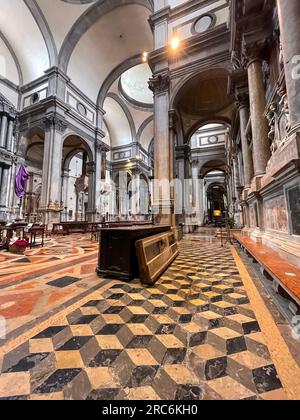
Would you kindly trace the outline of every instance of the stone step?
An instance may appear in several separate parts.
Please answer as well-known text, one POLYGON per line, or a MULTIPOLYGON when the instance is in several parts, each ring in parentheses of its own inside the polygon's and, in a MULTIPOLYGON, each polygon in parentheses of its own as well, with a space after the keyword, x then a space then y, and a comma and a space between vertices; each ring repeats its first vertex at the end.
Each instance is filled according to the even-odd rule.
POLYGON ((188 356, 187 362, 189 366, 197 376, 200 380, 208 381, 226 376, 227 364, 227 356, 225 353, 218 350, 214 347, 208 344, 205 344, 194 347, 188 356))
POLYGON ((222 328, 215 329, 208 331, 207 339, 207 343, 213 346, 220 351, 226 354, 232 354, 244 351, 247 349, 245 340, 244 336, 231 329, 224 327, 220 327, 222 328))
POLYGON ((239 305, 249 303, 249 301, 248 297, 237 293, 231 293, 233 294, 224 295, 224 298, 223 296, 224 301, 237 305, 239 305))
POLYGON ((249 351, 245 351, 238 354, 235 354, 228 356, 228 360, 227 371, 228 375, 252 391, 260 394, 272 391, 282 387, 275 368, 271 360, 267 360, 256 355, 249 351))
POLYGON ((239 314, 235 314, 237 315, 232 315, 225 318, 225 326, 241 334, 247 335, 252 333, 259 332, 260 330, 258 323, 255 319, 239 314))

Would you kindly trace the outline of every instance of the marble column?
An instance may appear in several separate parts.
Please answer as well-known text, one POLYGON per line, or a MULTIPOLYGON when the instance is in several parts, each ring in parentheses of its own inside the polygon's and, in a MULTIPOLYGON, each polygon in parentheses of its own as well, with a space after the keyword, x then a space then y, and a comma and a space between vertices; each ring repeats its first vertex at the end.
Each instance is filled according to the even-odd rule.
POLYGON ((134 220, 135 219, 136 219, 138 214, 140 213, 140 171, 136 169, 137 170, 133 170, 132 180, 131 185, 131 214, 134 220))
POLYGON ((96 196, 95 192, 96 180, 95 182, 96 174, 96 166, 95 162, 88 162, 87 165, 88 185, 88 204, 87 215, 88 221, 93 222, 95 222, 96 214, 96 196))
POLYGON ((300 19, 300 0, 277 0, 277 4, 281 36, 281 41, 284 59, 285 75, 288 99, 291 128, 293 132, 300 128, 300 27, 299 23, 300 19))
POLYGON ((52 115, 44 118, 45 132, 44 149, 42 185, 40 209, 43 214, 45 223, 60 222, 61 199, 62 177, 62 160, 63 138, 63 134, 67 127, 67 126, 63 118, 56 115, 52 115))
POLYGON ((262 63, 258 52, 254 51, 253 55, 248 60, 248 73, 249 93, 250 103, 253 149, 253 153, 254 175, 257 177, 262 176, 266 171, 267 164, 271 156, 270 143, 268 137, 268 124, 264 115, 265 109, 265 97, 262 67, 262 63))
POLYGON ((152 78, 149 83, 149 87, 154 93, 154 159, 155 163, 154 178, 154 196, 153 211, 156 223, 161 224, 172 224, 172 216, 174 204, 171 201, 170 178, 170 161, 169 116, 169 87, 170 81, 169 76, 160 76, 152 78))
POLYGON ((1 123, 0 140, 0 147, 5 148, 6 148, 6 144, 8 125, 8 118, 6 114, 2 114, 1 123))
POLYGON ((244 174, 244 185, 247 190, 251 187, 251 181, 254 175, 253 164, 252 152, 249 145, 246 130, 249 118, 249 114, 247 104, 247 99, 239 97, 237 103, 239 112, 240 120, 240 129, 242 149, 243 162, 244 174))

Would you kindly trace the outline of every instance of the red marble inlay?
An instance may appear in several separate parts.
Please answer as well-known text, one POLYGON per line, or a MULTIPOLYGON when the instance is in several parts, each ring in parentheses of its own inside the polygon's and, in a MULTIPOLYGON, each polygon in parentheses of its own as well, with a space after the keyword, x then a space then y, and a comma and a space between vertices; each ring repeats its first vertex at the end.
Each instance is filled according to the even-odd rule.
POLYGON ((27 315, 31 313, 39 298, 44 292, 38 291, 37 292, 33 292, 18 294, 9 295, 0 297, 0 315, 8 319, 27 315))

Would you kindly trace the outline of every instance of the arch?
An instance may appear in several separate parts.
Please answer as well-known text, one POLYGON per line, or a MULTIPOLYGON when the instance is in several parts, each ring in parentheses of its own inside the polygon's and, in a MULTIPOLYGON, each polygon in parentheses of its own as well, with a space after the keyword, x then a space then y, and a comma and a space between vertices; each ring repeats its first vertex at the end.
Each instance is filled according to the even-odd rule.
POLYGON ((144 130, 145 130, 148 125, 152 122, 154 118, 152 114, 151 116, 150 116, 145 120, 144 121, 139 128, 137 134, 137 140, 140 141, 140 139, 144 130))
MULTIPOLYGON (((188 82, 197 76, 202 77, 200 76, 210 71, 211 73, 212 69, 204 69, 202 70, 197 70, 181 79, 180 80, 175 86, 172 92, 170 100, 170 110, 175 109, 176 107, 176 101, 180 92, 187 82, 188 82)), ((221 64, 215 66, 213 69, 214 71, 218 71, 221 70, 225 71, 230 75, 232 71, 228 63, 219 63, 221 64)), ((212 76, 213 78, 213 73, 212 76)))
POLYGON ((103 105, 108 92, 112 84, 125 72, 131 68, 137 65, 142 63, 142 58, 140 54, 132 57, 126 60, 119 65, 109 74, 100 88, 97 99, 97 106, 103 109, 103 105))
POLYGON ((111 92, 107 94, 107 98, 110 98, 114 100, 119 104, 123 111, 128 121, 130 128, 131 132, 132 140, 134 143, 137 139, 137 135, 133 118, 127 106, 117 94, 111 92))
POLYGON ((148 0, 113 0, 115 1, 102 2, 97 2, 88 9, 84 14, 79 17, 70 30, 65 39, 60 50, 58 58, 58 64, 61 69, 65 72, 67 72, 68 65, 74 49, 82 36, 83 36, 88 29, 102 17, 114 10, 125 5, 130 5, 135 4, 143 6, 147 8, 151 11, 153 11, 153 5, 152 1, 148 0))
POLYGON ((188 144, 191 140, 192 136, 199 130, 203 127, 210 124, 220 124, 227 127, 227 128, 231 128, 231 122, 228 118, 222 117, 218 117, 220 118, 214 118, 208 119, 206 118, 203 120, 200 119, 197 123, 193 124, 189 130, 188 131, 187 138, 187 142, 188 144))
POLYGON ((15 54, 14 50, 9 42, 0 29, 0 37, 5 45, 9 51, 16 66, 19 78, 19 85, 23 85, 23 75, 22 71, 21 66, 18 59, 16 54, 15 54))
POLYGON ((24 0, 24 2, 30 11, 36 23, 39 28, 44 40, 48 52, 50 67, 57 65, 58 53, 54 39, 51 31, 47 21, 42 11, 36 1, 37 0, 24 0))
POLYGON ((88 142, 83 138, 75 132, 67 132, 63 138, 63 147, 65 146, 65 142, 71 137, 78 139, 81 143, 81 145, 74 145, 74 149, 67 154, 64 158, 63 168, 64 166, 65 168, 65 164, 68 158, 75 150, 79 150, 81 151, 82 149, 87 152, 89 161, 92 162, 94 159, 94 154, 88 142))

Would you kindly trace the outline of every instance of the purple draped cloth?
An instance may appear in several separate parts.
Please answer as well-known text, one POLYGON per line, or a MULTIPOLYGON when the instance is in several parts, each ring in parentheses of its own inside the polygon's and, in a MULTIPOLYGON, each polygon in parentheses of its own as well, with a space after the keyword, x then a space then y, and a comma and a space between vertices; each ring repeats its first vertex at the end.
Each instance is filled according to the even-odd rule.
POLYGON ((25 196, 27 183, 29 176, 26 166, 22 165, 21 166, 16 176, 15 183, 15 194, 16 194, 18 198, 22 199, 25 196))

